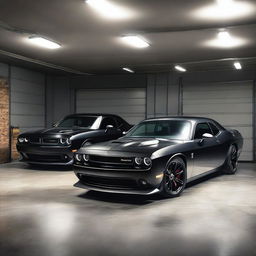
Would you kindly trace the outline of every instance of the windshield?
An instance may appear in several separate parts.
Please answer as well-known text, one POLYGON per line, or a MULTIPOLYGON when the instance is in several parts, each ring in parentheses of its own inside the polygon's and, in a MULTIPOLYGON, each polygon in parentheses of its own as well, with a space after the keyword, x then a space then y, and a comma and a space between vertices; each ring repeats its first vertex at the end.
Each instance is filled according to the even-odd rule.
POLYGON ((153 121, 149 121, 143 122, 139 124, 126 135, 126 136, 131 137, 147 137, 162 138, 178 140, 187 140, 190 138, 191 124, 189 121, 179 120, 156 120, 158 121, 151 120, 153 121))
POLYGON ((93 130, 93 126, 97 119, 97 117, 89 116, 80 116, 78 117, 68 117, 59 122, 56 126, 57 127, 61 127, 70 128, 74 127, 81 128, 86 128, 90 129, 91 127, 93 130))

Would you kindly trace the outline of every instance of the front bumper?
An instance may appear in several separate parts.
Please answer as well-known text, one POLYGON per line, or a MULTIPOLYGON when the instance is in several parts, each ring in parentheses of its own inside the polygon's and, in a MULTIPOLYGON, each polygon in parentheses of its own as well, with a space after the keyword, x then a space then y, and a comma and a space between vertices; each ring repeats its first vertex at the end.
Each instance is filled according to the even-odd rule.
POLYGON ((55 146, 33 145, 21 145, 17 144, 17 149, 21 156, 21 157, 20 161, 32 164, 47 165, 65 165, 63 166, 72 165, 73 163, 73 154, 71 147, 59 146, 55 146))
POLYGON ((160 189, 163 176, 163 168, 157 164, 153 164, 150 170, 138 170, 134 169, 126 170, 116 170, 104 168, 91 168, 88 166, 83 166, 74 164, 74 171, 79 180, 74 186, 80 188, 98 191, 105 192, 116 193, 129 194, 133 194, 148 195, 158 193, 160 189))
POLYGON ((153 189, 145 190, 127 190, 109 189, 92 186, 83 184, 83 183, 79 181, 73 185, 76 187, 91 190, 102 192, 115 193, 123 194, 148 195, 155 194, 160 192, 160 189, 156 188, 152 190, 153 189))

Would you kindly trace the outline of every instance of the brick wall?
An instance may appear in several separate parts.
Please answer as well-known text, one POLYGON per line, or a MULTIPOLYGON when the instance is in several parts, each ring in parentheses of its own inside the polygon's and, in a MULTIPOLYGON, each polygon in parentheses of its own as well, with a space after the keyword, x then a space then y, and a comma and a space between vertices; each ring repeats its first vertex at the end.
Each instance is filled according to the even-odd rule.
POLYGON ((19 128, 14 128, 14 126, 11 130, 11 159, 14 160, 18 160, 19 158, 19 154, 16 148, 17 140, 18 136, 20 132, 19 128))
POLYGON ((9 147, 9 97, 9 88, 6 80, 0 78, 0 163, 4 163, 9 161, 9 152, 10 154, 9 147))

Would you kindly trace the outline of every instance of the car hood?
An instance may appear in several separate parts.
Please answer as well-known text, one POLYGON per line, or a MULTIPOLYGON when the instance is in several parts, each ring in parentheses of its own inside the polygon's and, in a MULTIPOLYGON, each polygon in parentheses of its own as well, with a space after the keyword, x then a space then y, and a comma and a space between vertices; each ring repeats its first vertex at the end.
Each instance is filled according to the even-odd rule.
POLYGON ((181 143, 181 141, 177 141, 164 139, 146 138, 134 138, 125 137, 112 141, 95 144, 84 148, 87 151, 95 151, 91 153, 95 153, 98 151, 99 155, 101 151, 109 151, 107 152, 116 151, 137 153, 141 153, 146 155, 150 155, 154 152, 160 149, 167 147, 173 146, 181 143))
POLYGON ((21 134, 22 136, 37 135, 65 135, 72 136, 77 134, 87 132, 92 131, 94 130, 87 129, 83 129, 73 128, 75 129, 67 128, 57 128, 58 127, 54 128, 44 129, 39 130, 29 131, 22 134, 21 134))

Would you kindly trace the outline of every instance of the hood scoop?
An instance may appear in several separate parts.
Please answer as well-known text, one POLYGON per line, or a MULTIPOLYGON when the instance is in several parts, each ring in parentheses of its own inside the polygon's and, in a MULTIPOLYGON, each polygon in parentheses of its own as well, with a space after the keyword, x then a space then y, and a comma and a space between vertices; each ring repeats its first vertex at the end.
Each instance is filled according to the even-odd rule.
POLYGON ((68 133, 72 132, 72 130, 60 130, 59 133, 68 133))

